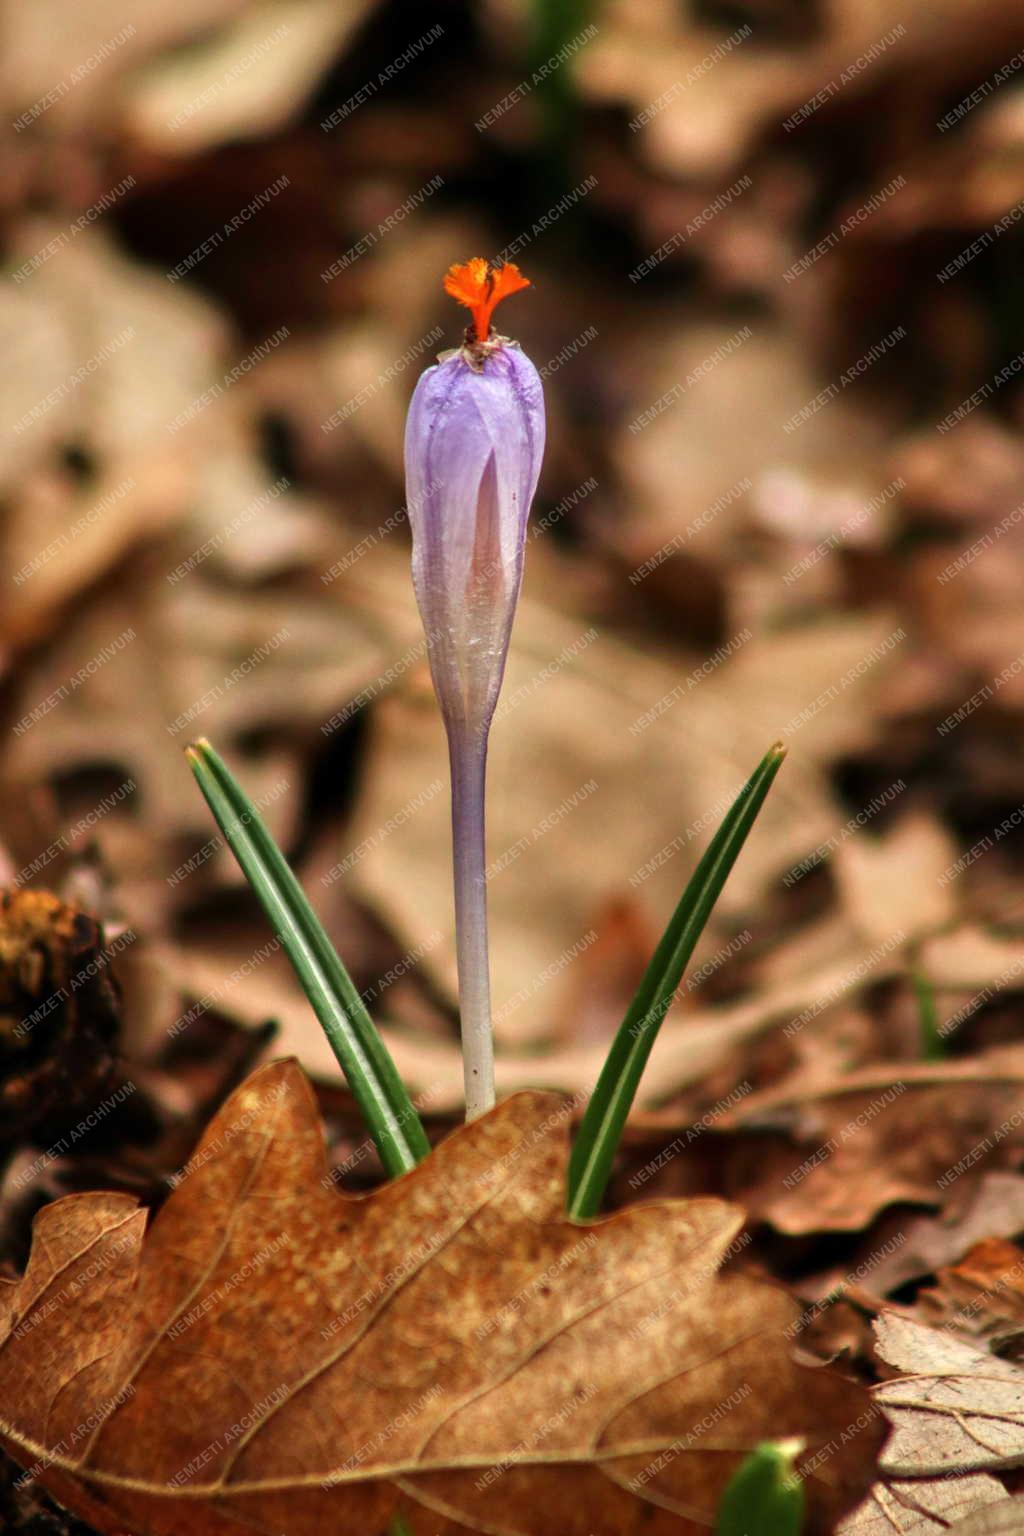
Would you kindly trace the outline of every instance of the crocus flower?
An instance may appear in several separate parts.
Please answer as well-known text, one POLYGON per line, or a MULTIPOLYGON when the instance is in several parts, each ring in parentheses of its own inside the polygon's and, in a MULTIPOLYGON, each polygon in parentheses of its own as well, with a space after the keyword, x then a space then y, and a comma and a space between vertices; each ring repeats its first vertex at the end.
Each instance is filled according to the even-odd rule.
POLYGON ((468 1119, 488 1109, 494 1100, 486 905, 484 803, 488 735, 504 672, 512 623, 521 584, 528 515, 537 484, 545 438, 543 395, 539 374, 514 341, 490 332, 491 313, 502 298, 530 285, 512 263, 496 268, 480 257, 448 270, 444 289, 472 311, 463 346, 444 355, 420 377, 410 405, 405 442, 407 505, 413 536, 413 580, 426 635, 432 677, 446 727, 451 768, 456 939, 468 1119))

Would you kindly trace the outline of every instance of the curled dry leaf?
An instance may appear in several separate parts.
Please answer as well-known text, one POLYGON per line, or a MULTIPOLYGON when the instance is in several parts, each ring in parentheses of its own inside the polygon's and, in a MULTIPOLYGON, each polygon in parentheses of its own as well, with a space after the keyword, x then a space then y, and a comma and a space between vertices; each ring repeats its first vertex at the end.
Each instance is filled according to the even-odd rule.
MULTIPOLYGON (((959 1263, 938 1269, 934 1287, 919 1292, 917 1304, 922 1320, 960 1336, 965 1342, 988 1348, 1004 1358, 1019 1359, 1024 1337, 1024 1253, 1018 1245, 995 1237, 989 1237, 973 1245, 959 1263)), ((1012 1179, 1013 1175, 1004 1175, 1004 1180, 1012 1179)))
POLYGON ((372 1536, 400 1513, 417 1536, 466 1532, 694 1536, 711 1525, 719 1493, 745 1453, 768 1435, 803 1435, 811 1531, 821 1536, 865 1491, 885 1429, 864 1391, 830 1372, 794 1364, 786 1331, 797 1310, 782 1292, 742 1276, 716 1276, 742 1218, 718 1199, 649 1203, 583 1227, 564 1216, 568 1116, 558 1098, 523 1093, 448 1137, 418 1169, 362 1199, 332 1188, 312 1093, 295 1063, 284 1061, 259 1070, 224 1105, 147 1236, 144 1214, 121 1194, 72 1195, 41 1212, 25 1277, 0 1288, 0 1440, 50 1492, 107 1536, 238 1536, 242 1530, 302 1536, 372 1536))
MULTIPOLYGON (((872 1293, 878 1297, 892 1294, 911 1281, 918 1281, 961 1259, 975 1243, 1002 1239, 1024 1231, 1024 1178, 1019 1174, 997 1170, 981 1175, 966 1200, 957 1206, 955 1220, 944 1212, 941 1217, 928 1215, 915 1218, 903 1226, 905 1237, 899 1248, 873 1265, 867 1282, 872 1293)), ((962 1328, 967 1319, 961 1317, 957 1326, 962 1328)))

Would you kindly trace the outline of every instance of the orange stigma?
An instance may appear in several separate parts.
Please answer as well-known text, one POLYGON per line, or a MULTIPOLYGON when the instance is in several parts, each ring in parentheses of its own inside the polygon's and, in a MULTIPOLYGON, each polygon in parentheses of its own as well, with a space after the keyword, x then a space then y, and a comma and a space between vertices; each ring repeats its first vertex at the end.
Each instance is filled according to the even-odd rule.
POLYGON ((463 264, 451 265, 444 279, 444 291, 471 310, 475 342, 482 343, 488 340, 492 311, 502 299, 529 286, 529 280, 523 277, 515 264, 509 263, 496 267, 484 258, 476 257, 463 264))

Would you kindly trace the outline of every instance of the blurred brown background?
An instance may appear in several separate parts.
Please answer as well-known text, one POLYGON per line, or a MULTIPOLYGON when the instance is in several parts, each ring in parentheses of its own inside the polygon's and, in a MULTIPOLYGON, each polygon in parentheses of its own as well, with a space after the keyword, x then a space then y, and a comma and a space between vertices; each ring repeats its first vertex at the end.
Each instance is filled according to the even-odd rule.
POLYGON ((678 1123, 747 1079, 760 1084, 921 1055, 917 974, 942 1023, 976 1000, 944 1045, 955 1056, 1011 1042, 1021 966, 1021 720, 1024 696, 1021 218, 1024 205, 1024 8, 1004 1, 812 2, 378 5, 366 0, 9 2, 3 9, 2 300, 2 858, 8 884, 54 889, 103 921, 124 995, 119 1052, 172 1087, 176 1064, 265 1047, 244 1033, 275 1020, 274 1044, 333 1082, 335 1066, 185 768, 182 747, 208 734, 264 809, 415 1086, 439 1115, 459 1105, 445 757, 409 581, 401 460, 404 411, 416 376, 466 323, 440 288, 446 266, 475 254, 515 259, 534 284, 500 314, 546 378, 550 438, 490 773, 491 916, 500 1084, 586 1088, 659 930, 729 797, 775 738, 791 755, 698 954, 701 982, 673 1010, 644 1083, 640 1122, 678 1123), (839 1022, 788 1036, 777 1026, 811 1007, 839 1022))

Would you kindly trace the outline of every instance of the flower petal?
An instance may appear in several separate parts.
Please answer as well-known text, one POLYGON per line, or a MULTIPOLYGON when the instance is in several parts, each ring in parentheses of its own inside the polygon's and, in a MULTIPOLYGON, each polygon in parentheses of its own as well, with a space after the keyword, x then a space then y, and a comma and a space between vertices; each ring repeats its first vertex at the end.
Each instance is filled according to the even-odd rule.
POLYGON ((529 507, 536 489, 544 443, 543 390, 534 365, 514 346, 501 346, 487 356, 478 372, 459 354, 422 374, 409 409, 406 437, 407 499, 414 541, 413 576, 428 638, 435 685, 446 718, 485 732, 497 701, 521 579, 529 507))

